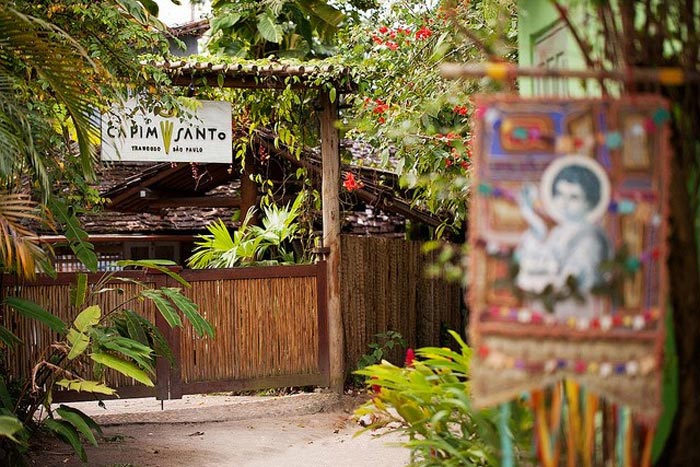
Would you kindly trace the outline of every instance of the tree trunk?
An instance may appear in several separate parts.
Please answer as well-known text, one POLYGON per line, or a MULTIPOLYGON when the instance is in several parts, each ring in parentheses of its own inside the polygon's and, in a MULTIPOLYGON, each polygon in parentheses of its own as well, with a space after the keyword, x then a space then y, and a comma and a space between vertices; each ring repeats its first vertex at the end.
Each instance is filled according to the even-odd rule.
POLYGON ((672 101, 682 109, 678 114, 683 121, 674 121, 672 140, 674 152, 671 163, 670 207, 671 225, 669 242, 671 247, 668 261, 671 304, 673 308, 674 326, 678 359, 679 378, 678 411, 659 465, 679 466, 700 465, 700 343, 700 270, 698 262, 696 212, 693 208, 695 200, 691 198, 693 191, 689 189, 692 178, 698 171, 695 145, 700 134, 699 94, 697 84, 685 86, 682 92, 672 96, 672 101))

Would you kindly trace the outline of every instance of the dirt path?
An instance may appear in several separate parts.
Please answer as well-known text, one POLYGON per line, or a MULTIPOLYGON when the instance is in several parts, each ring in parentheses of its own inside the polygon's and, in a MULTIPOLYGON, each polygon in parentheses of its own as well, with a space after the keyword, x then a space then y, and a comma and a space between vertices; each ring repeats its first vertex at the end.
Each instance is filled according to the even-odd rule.
MULTIPOLYGON (((105 442, 87 449, 90 466, 122 466, 165 467, 176 466, 309 467, 352 467, 361 466, 394 467, 407 465, 409 458, 407 449, 395 445, 401 440, 395 433, 380 437, 369 433, 353 436, 360 428, 352 419, 352 410, 362 401, 358 398, 345 396, 340 400, 333 394, 302 394, 282 397, 253 397, 211 396, 186 398, 182 401, 166 401, 165 410, 160 411, 160 403, 153 400, 118 401, 108 402, 108 413, 96 417, 104 427, 105 442)), ((30 461, 33 465, 50 466, 84 466, 66 444, 52 443, 34 449, 30 461)), ((85 412, 100 413, 96 403, 88 404, 73 404, 85 412)))

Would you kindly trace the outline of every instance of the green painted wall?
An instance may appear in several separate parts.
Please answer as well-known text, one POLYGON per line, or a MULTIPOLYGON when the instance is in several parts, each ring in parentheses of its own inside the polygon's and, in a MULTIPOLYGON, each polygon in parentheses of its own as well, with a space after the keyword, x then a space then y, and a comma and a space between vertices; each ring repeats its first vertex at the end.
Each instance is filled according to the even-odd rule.
MULTIPOLYGON (((534 66, 534 46, 537 40, 563 25, 559 18, 558 13, 549 0, 518 0, 518 7, 519 65, 523 67, 534 66)), ((567 30, 565 33, 567 69, 586 69, 585 61, 571 32, 567 30)), ((592 30, 590 17, 586 13, 583 2, 578 1, 567 4, 572 23, 582 26, 578 30, 592 30)), ((575 97, 591 96, 599 94, 598 86, 594 83, 585 84, 578 80, 569 80, 568 87, 570 96, 575 97)), ((519 78, 520 93, 525 96, 534 96, 536 85, 532 78, 519 78)))

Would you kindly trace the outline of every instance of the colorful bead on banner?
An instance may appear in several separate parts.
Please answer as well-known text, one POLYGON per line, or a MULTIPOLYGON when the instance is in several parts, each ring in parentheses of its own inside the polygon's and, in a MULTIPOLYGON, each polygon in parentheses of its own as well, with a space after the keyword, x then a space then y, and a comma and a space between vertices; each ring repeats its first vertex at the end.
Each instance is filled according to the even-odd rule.
POLYGON ((610 149, 618 149, 622 146, 623 140, 622 135, 618 132, 610 132, 605 135, 605 142, 606 146, 610 149))
POLYGON ((653 114, 652 119, 657 126, 659 126, 670 119, 670 114, 668 110, 664 108, 660 108, 653 112, 653 114))

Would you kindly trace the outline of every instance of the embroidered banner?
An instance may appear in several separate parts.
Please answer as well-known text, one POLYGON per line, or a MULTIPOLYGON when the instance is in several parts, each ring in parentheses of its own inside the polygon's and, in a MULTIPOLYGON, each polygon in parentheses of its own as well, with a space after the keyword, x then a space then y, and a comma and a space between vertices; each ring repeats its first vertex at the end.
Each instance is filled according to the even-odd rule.
POLYGON ((615 404, 623 404, 649 421, 657 418, 661 409, 660 392, 666 271, 666 216, 669 149, 667 145, 669 113, 665 101, 653 96, 637 96, 615 100, 537 100, 485 98, 477 100, 474 190, 470 208, 470 334, 476 353, 472 371, 474 403, 481 406, 502 402, 563 379, 571 379, 615 404))

